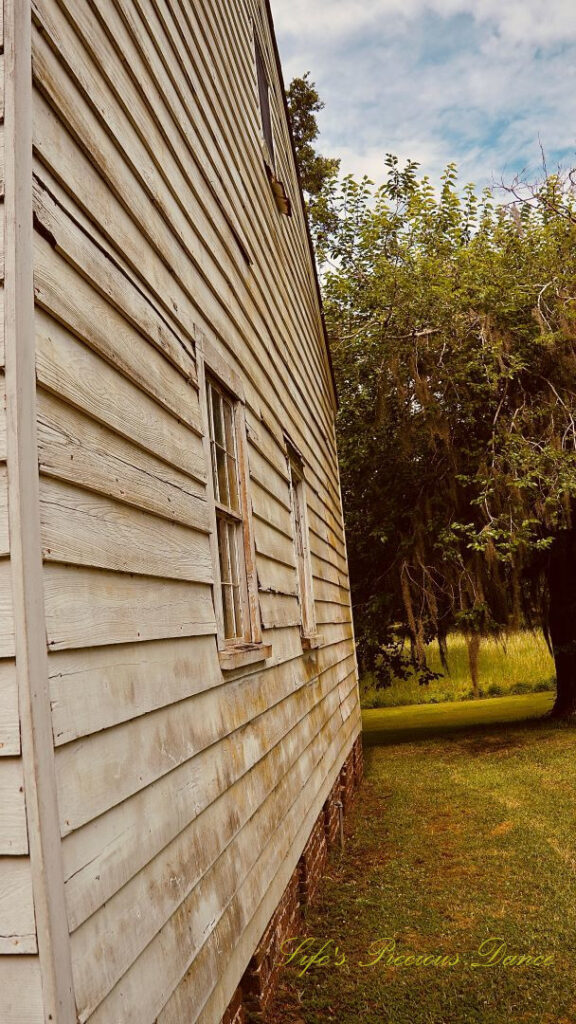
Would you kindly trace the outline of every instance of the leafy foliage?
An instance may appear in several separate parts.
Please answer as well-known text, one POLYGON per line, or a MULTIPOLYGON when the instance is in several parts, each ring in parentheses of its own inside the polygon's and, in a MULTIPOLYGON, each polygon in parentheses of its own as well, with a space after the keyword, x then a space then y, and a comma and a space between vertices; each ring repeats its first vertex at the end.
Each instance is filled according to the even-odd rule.
POLYGON ((291 82, 286 94, 292 132, 302 187, 307 197, 307 210, 311 229, 318 240, 326 238, 338 226, 333 212, 327 200, 331 193, 330 187, 335 181, 338 173, 340 161, 335 158, 326 157, 317 152, 315 144, 319 134, 317 115, 324 107, 314 83, 310 81, 310 75, 307 71, 302 77, 295 77, 291 82))
POLYGON ((455 165, 447 166, 439 193, 412 161, 401 168, 396 158, 388 155, 386 183, 376 188, 367 180, 330 181, 324 188, 324 201, 334 217, 323 248, 325 306, 340 394, 339 442, 351 572, 360 655, 366 667, 377 669, 400 624, 409 632, 414 662, 424 670, 426 642, 456 627, 469 634, 489 633, 546 620, 546 563, 555 536, 572 528, 572 507, 576 491, 576 203, 572 183, 551 175, 525 198, 498 205, 488 190, 478 197, 472 185, 459 189, 455 165))

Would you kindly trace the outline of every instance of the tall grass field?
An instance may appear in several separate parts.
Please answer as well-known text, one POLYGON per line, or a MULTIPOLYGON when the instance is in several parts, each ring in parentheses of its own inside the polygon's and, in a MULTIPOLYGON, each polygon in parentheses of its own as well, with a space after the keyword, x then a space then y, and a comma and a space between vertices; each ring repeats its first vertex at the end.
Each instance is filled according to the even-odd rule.
MULTIPOLYGON (((489 637, 482 641, 479 658, 479 674, 480 696, 491 697, 554 690, 554 662, 541 632, 521 631, 501 641, 489 637)), ((369 673, 361 681, 362 706, 367 709, 473 699, 465 640, 461 635, 455 634, 448 637, 448 659, 449 673, 426 685, 420 685, 416 677, 395 681, 386 689, 377 689, 369 673)), ((435 641, 428 649, 428 662, 433 671, 442 672, 438 647, 435 641)))

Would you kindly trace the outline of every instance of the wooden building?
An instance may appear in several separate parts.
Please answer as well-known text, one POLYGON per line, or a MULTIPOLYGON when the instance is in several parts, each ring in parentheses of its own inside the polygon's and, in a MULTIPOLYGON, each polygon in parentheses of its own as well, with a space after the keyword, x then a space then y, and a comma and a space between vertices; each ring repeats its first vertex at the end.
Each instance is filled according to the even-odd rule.
POLYGON ((194 1024, 242 1018, 247 1006, 262 1014, 264 950, 295 924, 298 903, 307 897, 358 771, 360 715, 334 431, 336 397, 288 125, 270 15, 262 0, 2 0, 2 340, 0 356, 0 1016, 1 1024, 194 1024))

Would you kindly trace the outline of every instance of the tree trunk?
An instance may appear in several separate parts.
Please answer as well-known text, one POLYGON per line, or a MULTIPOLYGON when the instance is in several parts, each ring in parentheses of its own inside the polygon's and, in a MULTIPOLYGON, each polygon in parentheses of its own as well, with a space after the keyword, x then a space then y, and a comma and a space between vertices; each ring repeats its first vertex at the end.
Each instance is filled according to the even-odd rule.
POLYGON ((479 683, 478 664, 481 639, 479 633, 465 633, 465 639, 467 648, 470 676, 472 684, 472 689, 475 700, 479 698, 479 683))
POLYGON ((548 570, 549 602, 549 630, 556 671, 557 686, 556 699, 552 712, 554 718, 568 718, 576 713, 576 529, 563 531, 557 535, 552 545, 548 570))

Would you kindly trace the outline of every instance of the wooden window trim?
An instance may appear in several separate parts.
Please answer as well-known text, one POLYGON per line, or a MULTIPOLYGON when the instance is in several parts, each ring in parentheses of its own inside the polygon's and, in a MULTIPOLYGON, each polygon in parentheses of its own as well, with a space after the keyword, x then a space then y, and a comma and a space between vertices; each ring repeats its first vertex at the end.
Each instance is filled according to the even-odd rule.
POLYGON ((254 54, 256 74, 256 90, 260 122, 260 132, 265 161, 272 171, 275 167, 275 154, 274 133, 272 117, 271 87, 265 62, 264 47, 257 31, 254 31, 254 54))
POLYGON ((316 628, 315 598, 314 591, 309 538, 310 534, 308 518, 304 461, 294 444, 285 437, 287 465, 289 477, 291 516, 293 537, 297 563, 296 567, 298 596, 301 618, 300 632, 303 650, 314 650, 321 646, 321 639, 316 628))
POLYGON ((265 644, 262 639, 256 567, 256 553, 249 485, 248 447, 246 430, 244 390, 239 376, 227 363, 215 347, 204 336, 199 336, 196 343, 197 366, 202 420, 204 427, 203 441, 207 468, 207 497, 209 504, 210 528, 210 541, 214 579, 213 592, 217 629, 217 644, 221 669, 226 672, 263 661, 271 656, 272 648, 270 644, 265 644), (207 395, 207 379, 213 381, 227 393, 234 405, 234 418, 241 514, 234 516, 242 527, 242 547, 245 583, 245 615, 247 627, 244 638, 225 639, 224 616, 220 572, 220 557, 217 527, 218 515, 232 517, 231 509, 216 501, 213 481, 211 444, 207 395))

